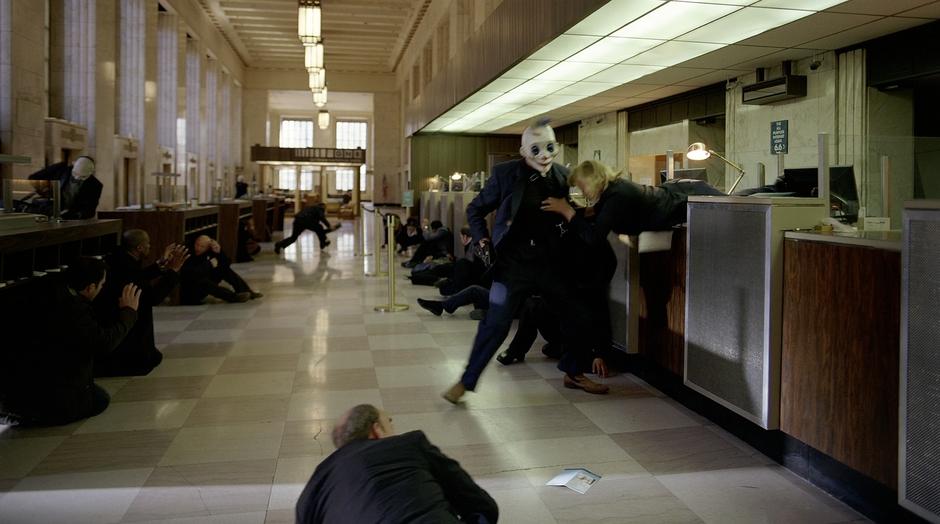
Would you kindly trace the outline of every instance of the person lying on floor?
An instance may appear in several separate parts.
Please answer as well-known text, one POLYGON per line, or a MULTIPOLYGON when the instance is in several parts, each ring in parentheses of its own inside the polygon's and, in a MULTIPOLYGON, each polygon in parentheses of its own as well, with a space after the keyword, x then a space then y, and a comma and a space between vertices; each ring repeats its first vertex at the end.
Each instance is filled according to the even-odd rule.
POLYGON ((472 285, 465 288, 459 292, 440 301, 418 298, 417 302, 419 306, 437 316, 441 316, 445 311, 449 314, 454 314, 457 309, 463 306, 472 304, 474 308, 469 317, 474 320, 481 320, 485 317, 487 309, 489 305, 489 288, 478 285, 472 285))
POLYGON ((453 259, 453 233, 438 220, 433 220, 430 224, 429 228, 425 225, 424 241, 419 245, 411 259, 401 264, 403 268, 413 268, 422 262, 429 262, 434 259, 448 257, 453 259))
POLYGON ((459 463, 445 455, 429 441, 421 430, 395 435, 391 417, 372 405, 362 404, 352 408, 341 417, 331 434, 336 450, 319 464, 303 490, 296 505, 295 516, 297 524, 344 523, 366 524, 377 523, 445 524, 452 523, 496 524, 499 514, 497 504, 487 492, 477 485, 459 463))
POLYGON ((218 242, 205 234, 197 238, 193 245, 193 255, 182 268, 180 296, 182 304, 193 305, 201 304, 209 295, 229 303, 246 301, 263 297, 261 293, 252 290, 248 284, 231 267, 231 262, 222 250, 218 242), (229 284, 231 288, 220 285, 223 281, 229 284))

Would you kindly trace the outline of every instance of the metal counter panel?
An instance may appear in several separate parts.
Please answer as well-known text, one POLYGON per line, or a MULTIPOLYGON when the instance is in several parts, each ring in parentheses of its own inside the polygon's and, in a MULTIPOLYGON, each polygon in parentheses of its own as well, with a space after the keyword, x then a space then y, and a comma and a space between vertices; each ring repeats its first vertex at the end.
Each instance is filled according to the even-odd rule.
POLYGON ((903 506, 932 522, 940 522, 940 410, 940 352, 937 341, 940 337, 940 273, 940 211, 905 209, 904 214, 904 237, 902 248, 901 351, 899 445, 899 502, 903 506))
POLYGON ((772 384, 769 376, 770 328, 771 206, 718 203, 689 204, 689 243, 687 277, 685 361, 685 384, 764 427, 768 425, 768 405, 772 384))

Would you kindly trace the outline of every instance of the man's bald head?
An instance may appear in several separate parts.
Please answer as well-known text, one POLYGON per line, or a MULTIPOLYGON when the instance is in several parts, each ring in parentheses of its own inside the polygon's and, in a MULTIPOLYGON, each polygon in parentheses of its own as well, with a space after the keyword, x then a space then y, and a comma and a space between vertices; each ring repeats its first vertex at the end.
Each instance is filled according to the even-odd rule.
POLYGON ((390 417, 374 406, 367 404, 360 404, 347 411, 338 421, 332 432, 332 438, 334 445, 338 449, 351 442, 359 440, 378 439, 394 434, 390 417))
POLYGON ((194 243, 194 255, 199 256, 207 252, 210 247, 212 239, 206 235, 202 235, 197 237, 194 243))
POLYGON ((122 244, 124 249, 133 256, 139 259, 147 256, 150 251, 150 238, 148 233, 141 229, 129 229, 124 232, 122 238, 122 244))

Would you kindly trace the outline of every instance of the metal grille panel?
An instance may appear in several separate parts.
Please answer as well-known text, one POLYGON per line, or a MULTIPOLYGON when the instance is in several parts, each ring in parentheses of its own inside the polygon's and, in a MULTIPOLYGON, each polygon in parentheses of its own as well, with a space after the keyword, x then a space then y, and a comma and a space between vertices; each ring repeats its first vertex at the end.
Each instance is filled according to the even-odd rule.
POLYGON ((765 372, 767 348, 765 340, 767 299, 766 294, 768 264, 769 206, 761 206, 694 203, 689 206, 690 229, 687 292, 686 364, 685 380, 689 383, 766 425, 764 399, 766 389, 765 372))
POLYGON ((906 353, 906 368, 901 370, 906 376, 906 389, 900 393, 906 397, 905 412, 902 412, 903 438, 901 445, 906 447, 902 473, 905 489, 902 497, 933 514, 933 518, 940 523, 940 341, 940 239, 940 212, 934 212, 934 220, 907 219, 907 232, 905 280, 907 302, 902 305, 902 312, 906 313, 906 347, 902 347, 902 352, 906 353))

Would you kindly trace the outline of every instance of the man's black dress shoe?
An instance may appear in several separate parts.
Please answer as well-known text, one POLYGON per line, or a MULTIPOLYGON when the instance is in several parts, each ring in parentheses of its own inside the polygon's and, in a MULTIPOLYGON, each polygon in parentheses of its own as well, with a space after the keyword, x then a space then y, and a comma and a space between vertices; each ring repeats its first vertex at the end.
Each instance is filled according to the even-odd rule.
POLYGON ((497 361, 506 366, 511 365, 517 362, 524 362, 525 356, 518 356, 513 354, 508 351, 505 351, 496 357, 497 361))

